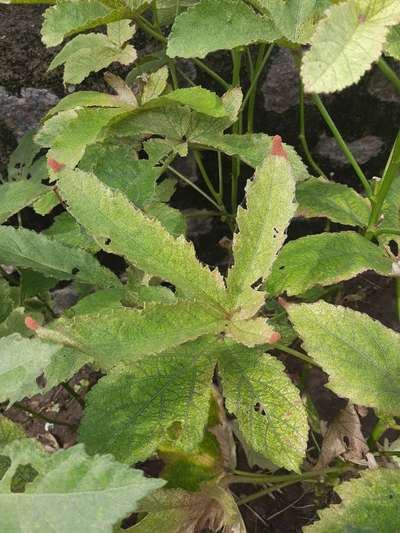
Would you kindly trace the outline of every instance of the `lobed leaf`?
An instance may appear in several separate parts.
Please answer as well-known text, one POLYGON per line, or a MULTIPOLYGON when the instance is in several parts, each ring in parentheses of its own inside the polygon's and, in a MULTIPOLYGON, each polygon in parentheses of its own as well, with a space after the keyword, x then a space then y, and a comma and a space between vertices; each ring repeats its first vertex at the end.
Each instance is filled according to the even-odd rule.
POLYGON ((363 531, 381 531, 387 533, 396 533, 398 529, 398 510, 400 502, 400 472, 396 469, 392 470, 380 468, 363 472, 359 478, 348 481, 338 486, 335 490, 342 500, 340 504, 332 505, 328 508, 318 512, 320 520, 311 525, 304 528, 304 533, 335 533, 363 531))
POLYGON ((0 497, 0 530, 9 533, 43 532, 50 533, 86 533, 91 530, 101 533, 110 533, 114 524, 136 509, 140 499, 164 484, 163 480, 145 478, 142 472, 118 463, 109 455, 89 457, 82 446, 78 445, 66 450, 60 450, 52 454, 46 454, 36 442, 25 439, 15 441, 2 449, 1 454, 11 459, 11 464, 1 482, 0 497), (26 483, 23 492, 11 492, 12 479, 18 466, 27 464, 32 465, 33 481, 26 483))
POLYGON ((67 201, 69 211, 87 230, 96 240, 104 250, 124 256, 136 266, 147 273, 169 281, 182 291, 186 297, 194 298, 210 305, 219 305, 227 300, 222 281, 216 273, 212 273, 197 261, 193 247, 184 238, 174 239, 161 225, 158 221, 149 219, 133 206, 124 195, 117 191, 113 191, 102 184, 94 175, 75 170, 76 171, 65 171, 60 174, 59 188, 63 197, 67 201))
POLYGON ((173 446, 188 451, 195 450, 202 440, 208 416, 212 380, 215 364, 215 343, 212 339, 202 338, 155 356, 144 359, 127 367, 116 367, 93 388, 87 397, 88 402, 80 428, 79 440, 85 444, 90 453, 112 453, 119 461, 128 463, 144 460, 153 455, 163 441, 173 439, 173 446), (178 438, 174 439, 168 431, 174 423, 179 423, 178 438))
POLYGON ((281 362, 269 355, 264 355, 261 350, 246 348, 240 345, 227 342, 221 345, 218 355, 218 363, 221 374, 226 406, 229 412, 233 413, 237 417, 240 429, 246 440, 256 452, 260 453, 275 464, 288 469, 298 471, 305 455, 308 435, 307 413, 301 400, 299 392, 286 375, 284 367, 281 362))
POLYGON ((179 57, 189 58, 193 57, 204 58, 208 53, 222 49, 230 49, 259 42, 270 42, 279 37, 271 22, 267 17, 256 14, 254 10, 241 0, 202 0, 176 18, 168 39, 167 54, 170 58, 179 57))
POLYGON ((399 415, 399 399, 400 385, 397 378, 400 368, 400 335, 364 314, 339 306, 335 306, 322 301, 313 304, 289 305, 288 312, 291 320, 297 332, 304 342, 304 348, 323 368, 329 374, 329 382, 327 386, 340 396, 350 398, 353 403, 373 407, 383 414, 399 415))
POLYGON ((18 268, 25 268, 37 271, 48 277, 63 280, 74 279, 84 283, 101 287, 116 287, 120 285, 118 278, 109 270, 101 266, 95 258, 85 251, 68 247, 44 235, 25 229, 16 229, 10 226, 0 226, 0 261, 5 264, 13 265, 18 268))

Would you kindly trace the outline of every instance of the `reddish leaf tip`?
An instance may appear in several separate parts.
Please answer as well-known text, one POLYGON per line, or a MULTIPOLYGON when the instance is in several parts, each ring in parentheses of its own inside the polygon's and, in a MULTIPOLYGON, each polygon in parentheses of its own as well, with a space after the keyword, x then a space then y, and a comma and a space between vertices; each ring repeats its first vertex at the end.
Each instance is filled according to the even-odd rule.
POLYGON ((281 136, 277 135, 275 135, 272 140, 272 147, 271 154, 275 156, 283 157, 287 160, 287 154, 283 146, 281 136))
POLYGON ((25 318, 25 324, 27 328, 33 331, 38 330, 36 329, 40 328, 40 324, 35 320, 31 317, 30 318, 29 316, 25 318))
POLYGON ((65 165, 56 161, 56 160, 50 158, 49 160, 48 158, 48 166, 56 173, 60 171, 64 168, 65 168, 65 165))
POLYGON ((273 332, 268 341, 268 344, 273 344, 277 342, 281 339, 281 336, 279 332, 273 332))

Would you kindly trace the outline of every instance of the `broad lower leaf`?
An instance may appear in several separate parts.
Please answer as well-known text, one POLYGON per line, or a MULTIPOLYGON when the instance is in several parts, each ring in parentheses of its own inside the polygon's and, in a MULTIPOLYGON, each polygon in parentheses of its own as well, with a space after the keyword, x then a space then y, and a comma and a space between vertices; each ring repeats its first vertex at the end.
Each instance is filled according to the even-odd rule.
POLYGON ((202 440, 207 419, 211 392, 211 384, 216 360, 215 355, 216 346, 212 339, 203 338, 183 345, 175 349, 142 360, 127 367, 117 367, 94 387, 87 397, 87 406, 83 420, 80 426, 80 441, 85 444, 90 453, 111 453, 120 461, 129 463, 144 460, 153 455, 162 441, 172 439, 175 446, 188 451, 194 450, 202 440), (178 436, 175 440, 168 431, 174 423, 179 423, 178 436))
POLYGON ((77 219, 106 251, 124 256, 136 266, 147 273, 171 282, 187 296, 209 303, 224 302, 226 297, 222 281, 216 273, 212 273, 197 261, 193 246, 183 238, 175 239, 164 229, 158 221, 149 219, 133 206, 124 195, 117 191, 113 191, 102 184, 94 175, 78 171, 64 171, 59 184, 61 194, 68 204, 70 213, 77 219))
POLYGON ((0 339, 0 403, 9 400, 11 404, 28 396, 32 396, 37 393, 41 392, 36 382, 36 378, 40 376, 60 347, 56 345, 43 342, 38 339, 25 339, 18 334, 14 334, 0 339))
POLYGON ((361 77, 380 56, 390 27, 400 22, 400 5, 397 0, 347 0, 331 7, 327 12, 326 17, 319 23, 311 41, 311 49, 304 54, 301 72, 306 92, 326 93, 338 91, 354 83, 358 82, 361 77))
POLYGON ((226 406, 229 412, 233 413, 237 417, 240 429, 246 440, 255 451, 270 459, 273 463, 291 470, 299 471, 302 462, 305 454, 308 436, 307 414, 298 391, 287 376, 283 365, 272 356, 263 354, 261 350, 246 348, 240 345, 228 342, 221 345, 218 357, 226 406))
POLYGON ((44 235, 25 229, 16 229, 10 226, 0 226, 0 263, 12 265, 19 268, 31 269, 41 273, 48 277, 63 280, 74 279, 84 283, 101 287, 118 287, 120 283, 116 276, 109 270, 101 266, 93 256, 84 251, 68 247, 44 235))
POLYGON ((4 222, 11 216, 17 213, 25 207, 31 204, 47 191, 47 188, 39 182, 30 180, 28 181, 23 180, 19 181, 5 183, 0 186, 0 223, 4 222))
POLYGON ((304 533, 316 533, 371 532, 398 533, 398 511, 400 503, 400 473, 398 469, 387 469, 379 468, 361 473, 361 477, 341 484, 335 490, 341 499, 341 503, 332 505, 328 508, 318 512, 320 520, 311 525, 304 528, 304 533))
MULTIPOLYGON (((90 33, 76 36, 64 46, 64 47, 55 57, 49 67, 49 71, 61 65, 64 65, 64 83, 80 83, 92 72, 96 72, 108 66, 115 61, 125 65, 132 63, 137 57, 136 51, 132 45, 123 45, 123 43, 115 42, 115 38, 98 33, 90 33)), ((132 31, 123 37, 129 38, 133 35, 132 31)))
POLYGON ((296 198, 299 204, 298 215, 308 218, 319 217, 325 217, 335 222, 346 225, 363 227, 367 227, 371 210, 368 200, 364 198, 353 189, 345 185, 328 181, 322 178, 311 178, 296 185, 296 198))
POLYGON ((91 530, 101 533, 111 533, 113 525, 135 510, 140 499, 164 484, 162 480, 144 478, 142 472, 117 463, 110 455, 89 457, 81 445, 47 455, 34 441, 25 439, 15 441, 1 450, 2 455, 11 459, 11 464, 1 483, 0 494, 0 530, 9 533, 24 533, 33 531, 51 533, 87 533, 91 530), (27 464, 32 467, 32 481, 23 485, 22 492, 12 492, 12 479, 18 467, 27 464))
POLYGON ((54 6, 46 10, 44 14, 44 20, 41 31, 43 43, 48 47, 55 46, 61 43, 65 37, 105 24, 125 18, 129 15, 129 9, 113 9, 101 1, 93 0, 61 0, 54 6))
POLYGON ((38 144, 44 147, 49 147, 50 149, 47 155, 48 159, 53 159, 58 163, 72 168, 75 167, 82 157, 87 146, 95 143, 103 130, 109 123, 126 112, 127 108, 79 108, 76 110, 69 110, 61 112, 47 120, 39 131, 35 138, 38 144))
POLYGON ((246 305, 252 285, 261 278, 267 279, 278 252, 286 238, 286 229, 296 210, 295 195, 295 183, 289 162, 284 156, 270 154, 256 171, 254 179, 248 182, 246 189, 246 197, 247 209, 239 207, 237 217, 239 232, 234 235, 233 245, 234 265, 229 271, 227 281, 228 292, 233 306, 239 308, 246 305))
POLYGON ((181 57, 188 58, 195 57, 202 58, 211 52, 222 49, 230 49, 259 42, 270 42, 279 36, 269 18, 257 14, 253 9, 241 0, 203 0, 177 17, 174 24, 168 40, 167 53, 169 57, 181 57))
POLYGON ((374 407, 381 413, 398 415, 400 411, 398 399, 400 391, 398 376, 400 368, 400 335, 364 314, 342 307, 332 305, 322 301, 313 304, 289 305, 288 312, 291 320, 297 332, 304 342, 304 348, 322 367, 329 374, 329 382, 327 386, 340 396, 349 398, 356 404, 374 407))
POLYGON ((357 233, 350 232, 329 233, 307 236, 288 243, 284 246, 274 265, 266 286, 269 293, 275 295, 285 292, 290 296, 301 294, 311 287, 318 285, 326 286, 352 278, 359 274, 368 270, 373 270, 383 275, 392 275, 392 260, 384 254, 384 250, 357 233))
POLYGON ((185 301, 179 301, 174 304, 148 304, 143 311, 125 308, 110 310, 105 310, 97 314, 79 315, 71 319, 60 319, 52 324, 52 329, 39 328, 37 332, 40 337, 71 346, 93 356, 97 363, 103 368, 108 369, 120 362, 129 364, 149 355, 158 353, 206 334, 216 334, 224 330, 225 320, 221 315, 210 307, 197 303, 185 301))

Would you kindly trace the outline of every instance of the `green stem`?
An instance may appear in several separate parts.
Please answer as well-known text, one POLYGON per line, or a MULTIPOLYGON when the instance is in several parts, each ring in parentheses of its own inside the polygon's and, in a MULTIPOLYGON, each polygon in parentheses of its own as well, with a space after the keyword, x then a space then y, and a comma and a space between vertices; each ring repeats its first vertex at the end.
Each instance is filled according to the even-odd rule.
POLYGON ((16 402, 12 405, 19 410, 26 412, 30 414, 35 418, 39 419, 48 423, 56 425, 60 425, 68 427, 75 429, 74 425, 66 422, 58 421, 54 419, 42 414, 35 411, 19 402, 16 402))
POLYGON ((177 65, 175 65, 175 67, 177 71, 180 75, 187 83, 193 87, 197 85, 185 74, 185 72, 177 65))
POLYGON ((170 60, 168 63, 169 68, 171 76, 173 88, 175 90, 179 88, 179 84, 177 76, 175 64, 173 60, 170 60))
POLYGON ((386 165, 382 178, 377 187, 374 197, 373 206, 368 225, 367 236, 368 238, 373 231, 375 224, 378 222, 382 211, 383 204, 394 180, 399 175, 400 167, 400 130, 399 130, 386 165))
POLYGON ((245 110, 244 109, 252 96, 254 97, 256 93, 257 86, 259 79, 270 56, 274 47, 274 44, 271 44, 266 51, 266 45, 260 45, 255 65, 254 74, 251 79, 251 83, 249 88, 242 103, 241 110, 245 110))
POLYGON ((313 101, 317 107, 336 140, 343 152, 347 158, 364 187, 367 196, 371 199, 373 195, 372 189, 365 175, 347 145, 332 119, 319 96, 316 94, 312 94, 313 101))
POLYGON ((203 179, 205 182, 210 192, 218 204, 221 205, 221 198, 219 194, 215 189, 209 177, 205 168, 199 151, 194 149, 193 153, 196 163, 199 169, 203 179))
MULTIPOLYGON (((231 188, 231 204, 232 214, 235 214, 237 209, 238 185, 238 181, 240 173, 240 159, 237 155, 232 157, 232 165, 231 188)), ((232 87, 236 87, 240 86, 240 76, 242 52, 239 48, 232 50, 233 73, 232 74, 232 87)), ((240 109, 238 119, 233 127, 233 134, 240 134, 242 126, 242 112, 240 109)))
POLYGON ((220 211, 222 212, 224 211, 223 207, 216 202, 206 193, 194 183, 189 179, 171 166, 169 164, 167 167, 168 171, 169 170, 187 184, 193 188, 205 198, 220 211))
POLYGON ((196 58, 192 58, 192 60, 195 64, 196 65, 205 72, 226 90, 232 89, 231 88, 231 86, 218 74, 204 63, 200 60, 196 58))
POLYGON ((388 227, 389 228, 384 228, 376 230, 372 235, 376 237, 382 235, 400 235, 400 229, 396 228, 392 228, 388 227))
POLYGON ((400 80, 396 73, 382 57, 378 60, 377 65, 378 67, 381 71, 387 78, 395 87, 400 94, 400 80))
POLYGON ((299 84, 300 87, 299 92, 299 110, 300 128, 300 132, 298 136, 302 146, 307 159, 312 169, 316 172, 317 176, 321 176, 326 177, 324 173, 321 169, 317 164, 314 159, 309 148, 306 136, 305 125, 305 113, 304 90, 304 86, 300 77, 299 84))
POLYGON ((81 406, 83 409, 85 406, 85 402, 68 383, 64 382, 62 382, 61 385, 68 393, 71 397, 77 401, 81 406))
POLYGON ((371 450, 374 447, 380 438, 387 429, 388 425, 388 420, 384 417, 380 418, 379 418, 371 433, 371 434, 368 440, 368 444, 371 450))
POLYGON ((314 366, 320 367, 321 366, 317 363, 311 358, 305 354, 302 353, 292 348, 288 347, 283 344, 278 343, 274 343, 271 349, 277 349, 293 356, 314 366))
POLYGON ((222 165, 222 154, 220 150, 219 149, 217 153, 218 161, 218 167, 219 187, 219 196, 222 202, 223 197, 224 189, 223 170, 222 165))
POLYGON ((278 485, 263 489, 247 496, 240 498, 235 502, 239 506, 249 503, 264 496, 271 494, 287 486, 294 484, 296 482, 290 481, 278 485))

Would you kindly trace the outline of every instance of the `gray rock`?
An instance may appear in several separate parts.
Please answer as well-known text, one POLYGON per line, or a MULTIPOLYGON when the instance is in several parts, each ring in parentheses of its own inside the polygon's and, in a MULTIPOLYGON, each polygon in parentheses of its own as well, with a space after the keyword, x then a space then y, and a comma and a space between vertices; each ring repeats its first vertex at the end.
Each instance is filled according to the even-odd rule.
POLYGON ((56 314, 61 315, 64 311, 77 303, 79 298, 78 294, 71 284, 61 289, 57 289, 52 291, 51 295, 53 303, 53 309, 56 314))
POLYGON ((24 134, 33 129, 36 129, 40 121, 50 108, 54 106, 59 100, 57 96, 47 89, 25 88, 21 89, 21 96, 10 95, 4 88, 0 86, 0 118, 15 136, 17 140, 20 140, 24 134))
MULTIPOLYGON (((377 67, 371 77, 368 84, 367 90, 370 95, 378 99, 383 102, 396 103, 400 103, 400 95, 394 86, 383 74, 377 67)), ((395 63, 391 65, 395 72, 400 76, 400 63, 395 63)))
POLYGON ((281 48, 272 60, 271 66, 268 71, 261 89, 264 96, 264 106, 266 111, 273 111, 277 113, 283 113, 292 107, 297 105, 299 100, 299 81, 298 72, 292 54, 288 50, 281 48))
MULTIPOLYGON (((359 164, 364 164, 379 154, 384 144, 383 140, 375 136, 369 135, 347 144, 359 164)), ((315 150, 318 155, 327 159, 339 166, 347 166, 348 161, 334 138, 325 136, 319 140, 315 150)))

